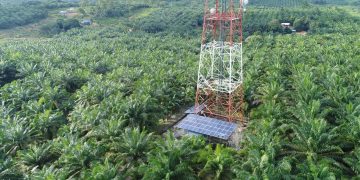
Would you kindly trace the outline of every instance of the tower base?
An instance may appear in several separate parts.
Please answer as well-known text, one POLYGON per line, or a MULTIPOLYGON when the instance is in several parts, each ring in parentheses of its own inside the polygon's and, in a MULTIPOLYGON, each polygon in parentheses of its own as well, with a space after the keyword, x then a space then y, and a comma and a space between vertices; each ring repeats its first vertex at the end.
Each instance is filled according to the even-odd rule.
POLYGON ((233 91, 229 93, 221 92, 216 92, 206 89, 198 88, 196 96, 195 111, 203 115, 208 117, 212 117, 230 122, 237 122, 244 126, 245 122, 243 115, 242 107, 243 103, 243 90, 241 85, 233 91))

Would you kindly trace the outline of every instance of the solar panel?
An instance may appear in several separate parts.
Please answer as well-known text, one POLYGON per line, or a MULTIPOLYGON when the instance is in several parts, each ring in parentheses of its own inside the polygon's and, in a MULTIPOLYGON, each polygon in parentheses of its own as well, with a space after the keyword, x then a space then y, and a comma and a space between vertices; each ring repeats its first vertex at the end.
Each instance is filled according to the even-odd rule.
POLYGON ((177 128, 184 129, 191 132, 198 133, 210 136, 215 137, 226 140, 230 137, 232 133, 236 130, 237 124, 223 121, 213 118, 206 117, 195 114, 188 114, 187 116, 176 125, 174 126, 177 128))

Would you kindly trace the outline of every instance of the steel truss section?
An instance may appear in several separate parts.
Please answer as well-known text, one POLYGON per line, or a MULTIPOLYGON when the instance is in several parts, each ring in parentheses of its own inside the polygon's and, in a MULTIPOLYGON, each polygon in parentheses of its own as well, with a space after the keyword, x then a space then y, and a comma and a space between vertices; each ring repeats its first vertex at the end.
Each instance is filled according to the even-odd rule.
POLYGON ((238 43, 234 43, 232 46, 227 42, 219 42, 213 41, 213 42, 202 45, 200 56, 199 66, 198 73, 198 88, 214 91, 227 93, 231 93, 241 85, 243 81, 242 73, 242 44, 238 43))

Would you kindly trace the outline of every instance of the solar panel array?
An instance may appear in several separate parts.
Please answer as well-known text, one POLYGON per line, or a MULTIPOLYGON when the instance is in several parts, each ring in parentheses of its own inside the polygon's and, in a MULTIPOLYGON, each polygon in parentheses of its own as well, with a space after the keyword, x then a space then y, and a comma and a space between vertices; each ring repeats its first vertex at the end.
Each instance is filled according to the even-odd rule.
POLYGON ((222 139, 226 140, 230 139, 229 138, 236 129, 237 125, 234 123, 227 122, 223 121, 213 118, 206 117, 195 114, 189 114, 175 126, 177 128, 184 129, 188 131, 202 134, 222 139))

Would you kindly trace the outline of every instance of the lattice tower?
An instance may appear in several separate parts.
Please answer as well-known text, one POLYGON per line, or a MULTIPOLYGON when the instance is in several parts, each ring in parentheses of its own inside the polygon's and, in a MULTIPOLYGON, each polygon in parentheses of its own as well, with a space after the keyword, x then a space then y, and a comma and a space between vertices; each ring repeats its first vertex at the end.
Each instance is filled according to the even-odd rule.
POLYGON ((242 110, 243 98, 243 88, 242 90, 243 78, 242 43, 243 39, 242 25, 243 13, 243 0, 217 0, 213 1, 205 0, 205 6, 203 22, 202 40, 198 74, 196 98, 195 107, 195 111, 205 116, 214 117, 228 121, 244 123, 242 110))

